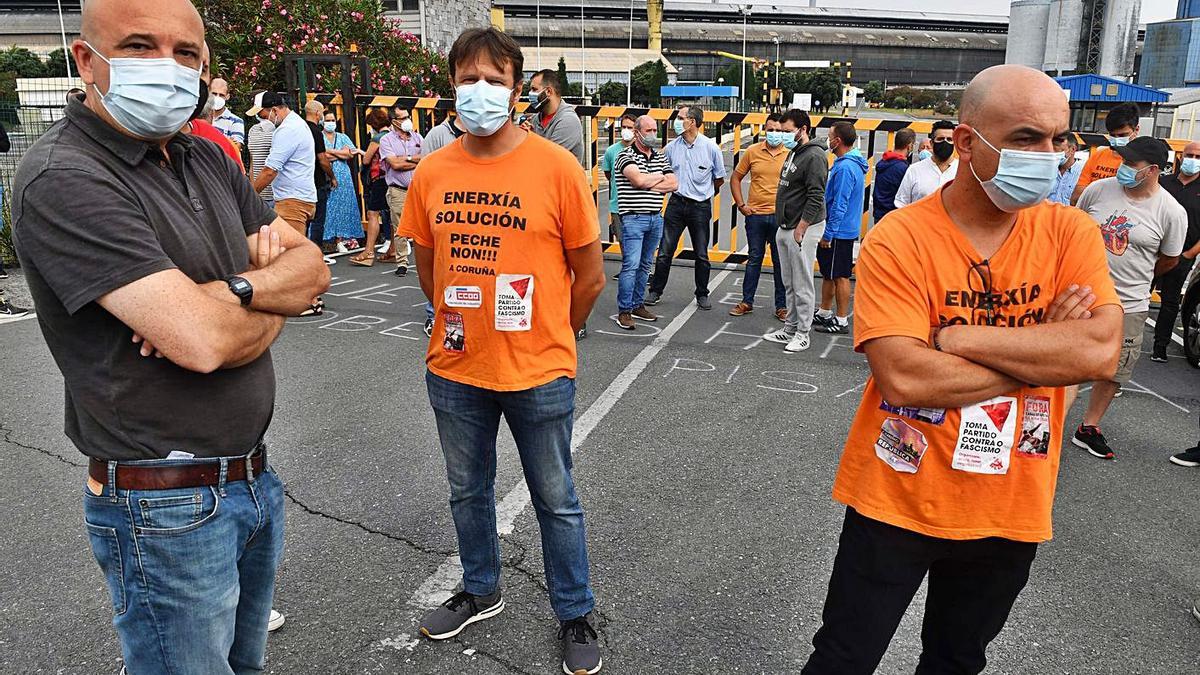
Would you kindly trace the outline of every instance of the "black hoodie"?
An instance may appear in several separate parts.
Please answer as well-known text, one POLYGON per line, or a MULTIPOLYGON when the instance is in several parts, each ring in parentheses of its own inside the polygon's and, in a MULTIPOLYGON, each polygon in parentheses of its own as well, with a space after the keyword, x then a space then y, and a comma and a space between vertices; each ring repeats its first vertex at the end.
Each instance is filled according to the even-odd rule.
POLYGON ((784 163, 777 192, 775 213, 779 227, 786 230, 795 229, 802 219, 810 225, 825 221, 825 190, 828 172, 827 148, 820 140, 812 139, 807 143, 792 150, 784 163))

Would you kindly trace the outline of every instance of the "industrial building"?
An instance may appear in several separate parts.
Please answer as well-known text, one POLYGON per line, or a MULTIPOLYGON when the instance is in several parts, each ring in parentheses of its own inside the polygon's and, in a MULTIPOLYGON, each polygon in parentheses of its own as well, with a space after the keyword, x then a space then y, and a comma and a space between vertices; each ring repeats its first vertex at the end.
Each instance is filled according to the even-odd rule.
POLYGON ((1140 84, 1161 88, 1183 88, 1200 86, 1200 0, 1179 0, 1175 20, 1147 24, 1144 48, 1138 80, 1140 84))
POLYGON ((1134 73, 1139 28, 1140 0, 1014 0, 1010 7, 1009 32, 1005 62, 1027 65, 1057 76, 1090 73, 1128 80, 1134 73))
MULTIPOLYGON (((715 51, 750 56, 771 62, 806 61, 851 62, 851 80, 859 85, 871 80, 886 82, 888 86, 964 83, 982 69, 1003 62, 1008 29, 1006 16, 814 7, 796 0, 779 0, 741 4, 666 0, 663 4, 660 38, 661 52, 678 70, 679 83, 712 83, 719 69, 733 62, 715 51)), ((653 49, 646 0, 497 0, 493 0, 493 20, 525 47, 578 47, 589 50, 618 49, 634 48, 653 49)))

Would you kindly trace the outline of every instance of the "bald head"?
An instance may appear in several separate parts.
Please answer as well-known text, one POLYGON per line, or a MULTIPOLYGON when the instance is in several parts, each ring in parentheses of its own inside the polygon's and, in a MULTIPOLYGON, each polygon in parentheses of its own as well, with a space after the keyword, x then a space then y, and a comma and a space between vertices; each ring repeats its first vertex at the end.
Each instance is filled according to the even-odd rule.
POLYGON ((657 121, 651 115, 642 115, 637 118, 636 127, 639 132, 644 135, 654 133, 657 131, 657 121))
POLYGON ((1183 155, 1186 157, 1193 157, 1200 158, 1200 142, 1196 141, 1192 141, 1185 146, 1183 150, 1183 155))
POLYGON ((324 113, 324 106, 319 101, 313 100, 305 103, 304 110, 305 118, 311 121, 316 122, 320 121, 324 113))
POLYGON ((1042 72, 1022 65, 1006 64, 987 68, 974 77, 964 91, 961 106, 961 122, 975 126, 1005 112, 1018 116, 1030 113, 1069 116, 1069 105, 1060 85, 1042 72))

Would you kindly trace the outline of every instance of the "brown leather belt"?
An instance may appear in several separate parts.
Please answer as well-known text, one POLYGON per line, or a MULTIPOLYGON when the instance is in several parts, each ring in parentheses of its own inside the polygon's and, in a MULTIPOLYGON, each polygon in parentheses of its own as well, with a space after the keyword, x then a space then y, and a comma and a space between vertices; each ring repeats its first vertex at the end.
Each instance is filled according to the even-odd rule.
MULTIPOLYGON (((221 463, 215 460, 210 462, 172 466, 161 466, 118 464, 116 471, 116 482, 118 490, 162 490, 217 485, 220 481, 221 463)), ((227 457, 226 483, 247 480, 246 457, 227 457)), ((102 485, 108 485, 108 462, 96 459, 89 459, 88 476, 102 485)), ((264 448, 256 452, 249 460, 255 476, 261 475, 266 465, 264 448)))

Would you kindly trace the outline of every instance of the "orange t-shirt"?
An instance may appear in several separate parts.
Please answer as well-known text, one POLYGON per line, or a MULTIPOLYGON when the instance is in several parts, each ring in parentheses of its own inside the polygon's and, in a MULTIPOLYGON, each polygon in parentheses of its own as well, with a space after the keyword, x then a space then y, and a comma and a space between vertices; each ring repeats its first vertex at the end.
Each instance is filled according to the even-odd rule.
POLYGON ((1076 190, 1081 190, 1095 181, 1115 176, 1119 167, 1123 161, 1119 155, 1109 147, 1095 149, 1089 156, 1082 170, 1076 186, 1076 190))
MULTIPOLYGON (((955 409, 902 409, 886 404, 871 376, 848 437, 833 490, 834 498, 870 518, 933 537, 961 540, 994 536, 1035 543, 1052 537, 1051 516, 1065 413, 1064 388, 1026 387, 978 404, 955 409)), ((970 266, 983 260, 947 215, 940 192, 887 216, 865 237, 856 267, 855 349, 871 340, 891 336, 911 337, 928 343, 932 326, 987 322, 985 284, 970 266)), ((1037 324, 1054 298, 1072 284, 1091 285, 1097 297, 1095 306, 1120 303, 1108 272, 1104 244, 1089 217, 1078 209, 1046 202, 1019 212, 1013 231, 989 262, 996 325, 1017 327, 1037 324)))
POLYGON ((598 240, 598 217, 586 179, 573 155, 560 147, 531 133, 516 149, 498 159, 479 159, 468 154, 459 140, 419 163, 408 192, 398 232, 434 251, 435 328, 427 353, 427 366, 435 374, 460 383, 496 391, 517 391, 537 387, 564 376, 574 378, 577 366, 576 341, 570 322, 572 274, 565 253, 598 240))
POLYGON ((752 145, 744 151, 735 170, 735 175, 750 175, 750 185, 746 204, 757 214, 774 214, 777 192, 781 170, 789 152, 785 147, 772 148, 764 141, 752 145))

